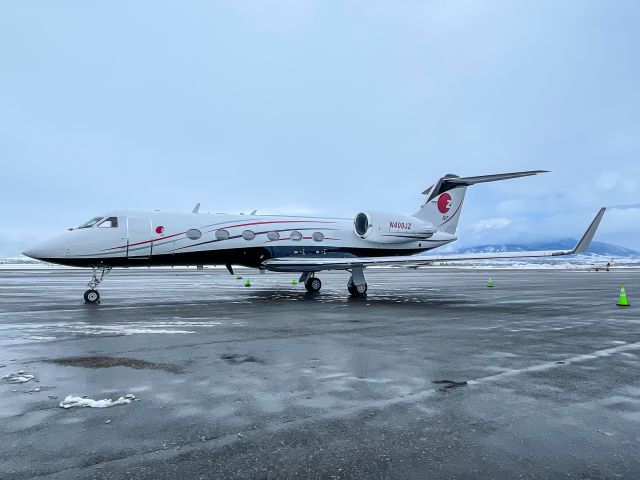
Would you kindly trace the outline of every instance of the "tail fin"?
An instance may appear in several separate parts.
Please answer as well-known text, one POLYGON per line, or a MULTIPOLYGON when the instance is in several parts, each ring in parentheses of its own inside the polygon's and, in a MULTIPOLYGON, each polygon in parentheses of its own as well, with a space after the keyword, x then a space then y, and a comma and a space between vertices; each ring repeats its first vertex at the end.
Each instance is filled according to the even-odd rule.
POLYGON ((450 174, 444 176, 435 184, 422 193, 428 197, 425 202, 413 216, 431 223, 440 230, 451 234, 455 234, 461 211, 467 187, 474 184, 534 175, 547 172, 542 170, 529 171, 470 177, 460 177, 450 174))

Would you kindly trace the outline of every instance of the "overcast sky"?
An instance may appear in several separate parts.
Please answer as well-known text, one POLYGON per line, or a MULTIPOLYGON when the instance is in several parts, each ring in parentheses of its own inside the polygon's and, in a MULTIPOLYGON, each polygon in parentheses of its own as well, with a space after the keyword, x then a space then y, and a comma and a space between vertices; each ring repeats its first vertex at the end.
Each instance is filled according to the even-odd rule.
POLYGON ((366 209, 413 213, 422 200, 420 193, 443 174, 473 175, 542 168, 553 173, 470 188, 460 224, 461 245, 578 237, 601 206, 617 206, 606 215, 597 239, 640 249, 640 2, 636 1, 377 1, 121 1, 99 2, 50 0, 0 2, 0 241, 24 243, 80 223, 104 211, 119 208, 190 210, 198 200, 205 211, 320 214, 349 216, 366 209))

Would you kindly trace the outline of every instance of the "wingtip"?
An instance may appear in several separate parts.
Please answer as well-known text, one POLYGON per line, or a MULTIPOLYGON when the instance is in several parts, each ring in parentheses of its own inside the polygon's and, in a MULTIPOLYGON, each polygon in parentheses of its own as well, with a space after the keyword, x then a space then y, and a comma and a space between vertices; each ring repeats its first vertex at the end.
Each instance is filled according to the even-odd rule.
POLYGON ((602 207, 598 212, 586 231, 574 249, 571 253, 573 254, 582 253, 588 249, 595 234, 596 233, 607 207, 602 207))

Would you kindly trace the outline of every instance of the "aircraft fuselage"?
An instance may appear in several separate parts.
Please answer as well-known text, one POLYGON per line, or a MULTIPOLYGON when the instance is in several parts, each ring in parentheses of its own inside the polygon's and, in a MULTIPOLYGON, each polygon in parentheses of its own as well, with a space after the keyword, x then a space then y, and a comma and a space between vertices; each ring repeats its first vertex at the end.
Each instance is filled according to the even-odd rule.
MULTIPOLYGON (((454 235, 438 231, 428 238, 417 239, 404 239, 399 243, 378 243, 362 238, 355 233, 353 219, 315 217, 177 213, 138 211, 118 211, 108 213, 96 218, 95 224, 71 230, 40 242, 29 249, 25 254, 48 262, 72 266, 100 266, 117 267, 205 265, 226 264, 258 267, 269 258, 300 256, 344 257, 408 255, 436 248, 457 239, 454 235)), ((378 225, 374 228, 397 230, 406 226, 406 222, 390 221, 388 225, 378 225)))

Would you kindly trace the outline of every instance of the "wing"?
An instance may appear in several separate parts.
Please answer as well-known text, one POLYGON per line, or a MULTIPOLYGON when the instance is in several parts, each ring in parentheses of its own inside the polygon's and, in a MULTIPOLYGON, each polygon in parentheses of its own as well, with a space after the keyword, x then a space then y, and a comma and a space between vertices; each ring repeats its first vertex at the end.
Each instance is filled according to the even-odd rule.
POLYGON ((490 259, 552 257, 577 254, 587 250, 595 234, 606 209, 602 207, 580 240, 572 250, 510 252, 463 254, 454 254, 434 256, 413 255, 407 256, 328 258, 309 257, 307 258, 295 257, 273 258, 262 263, 265 268, 276 271, 292 271, 296 272, 330 270, 340 270, 372 266, 414 266, 425 265, 437 262, 448 262, 490 259))

